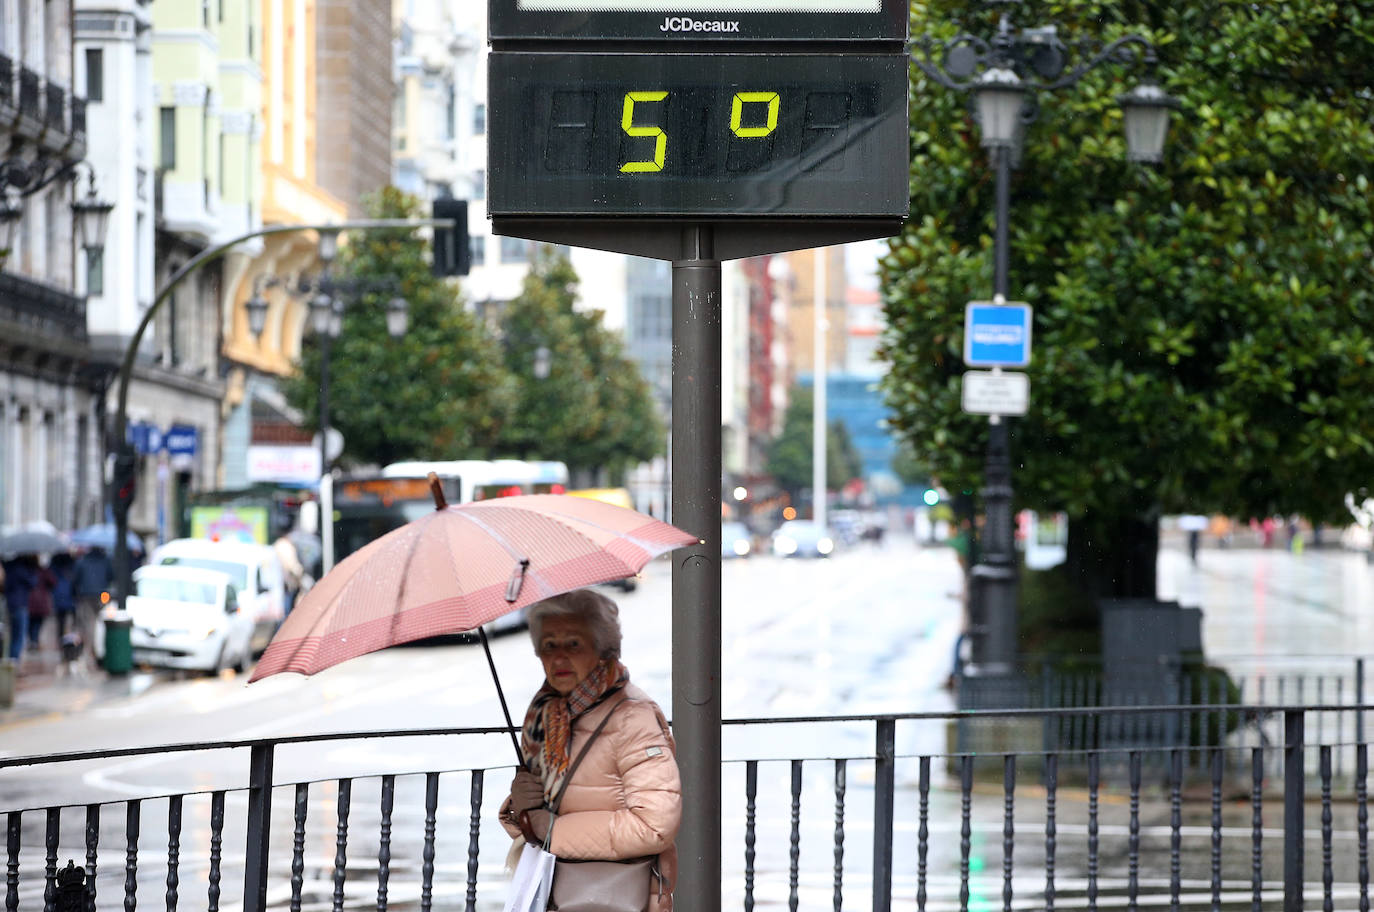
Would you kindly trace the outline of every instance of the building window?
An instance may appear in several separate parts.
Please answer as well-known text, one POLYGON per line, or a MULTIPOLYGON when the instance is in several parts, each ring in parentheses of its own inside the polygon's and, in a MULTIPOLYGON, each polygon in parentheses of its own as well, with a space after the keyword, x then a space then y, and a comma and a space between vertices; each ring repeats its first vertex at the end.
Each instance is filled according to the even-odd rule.
POLYGON ((210 11, 210 0, 202 0, 202 20, 203 28, 208 29, 210 25, 211 16, 210 11))
POLYGON ((160 112, 160 167, 164 170, 171 170, 176 168, 176 107, 161 107, 160 112))
POLYGON ((476 201, 481 201, 485 199, 486 181, 486 171, 480 170, 475 172, 473 183, 473 199, 476 201))
POLYGON ((85 50, 86 86, 85 96, 88 102, 98 102, 103 101, 103 50, 98 48, 89 48, 85 50))
POLYGON ((471 254, 471 265, 475 267, 485 265, 485 247, 486 235, 477 235, 469 237, 469 242, 471 254))
POLYGON ((513 264, 529 262, 529 242, 524 239, 503 236, 500 240, 500 262, 513 264))
POLYGON ((103 248, 86 248, 86 292, 88 296, 98 296, 103 295, 103 248))
POLYGON ((486 105, 482 103, 476 103, 473 109, 473 131, 475 135, 484 135, 486 131, 486 105))

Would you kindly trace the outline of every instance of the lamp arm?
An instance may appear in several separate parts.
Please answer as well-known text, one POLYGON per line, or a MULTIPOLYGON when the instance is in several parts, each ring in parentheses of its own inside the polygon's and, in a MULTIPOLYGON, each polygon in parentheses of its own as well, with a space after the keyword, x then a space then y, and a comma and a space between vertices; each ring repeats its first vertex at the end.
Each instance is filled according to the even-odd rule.
POLYGON ((1048 82, 1029 81, 1034 88, 1052 91, 1075 84, 1087 73, 1106 62, 1125 63, 1135 57, 1148 68, 1153 69, 1157 61, 1155 47, 1149 40, 1142 35, 1132 33, 1117 39, 1102 48, 1087 60, 1074 66, 1067 74, 1048 82))
MULTIPOLYGON (((973 87, 976 81, 972 72, 966 79, 951 75, 939 67, 932 59, 937 43, 928 35, 915 42, 908 56, 921 71, 941 85, 946 88, 958 91, 967 91, 973 87), (917 56, 915 50, 919 50, 922 56, 917 56)), ((973 59, 983 67, 993 54, 993 48, 986 40, 967 33, 963 33, 937 45, 947 56, 950 49, 963 45, 969 45, 973 50, 973 59)))

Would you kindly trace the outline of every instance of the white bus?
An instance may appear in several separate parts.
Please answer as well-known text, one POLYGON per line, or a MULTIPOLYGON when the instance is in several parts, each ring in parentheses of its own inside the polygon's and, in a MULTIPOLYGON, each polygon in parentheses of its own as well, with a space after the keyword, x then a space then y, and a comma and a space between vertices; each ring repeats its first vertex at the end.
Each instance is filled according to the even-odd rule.
POLYGON ((449 505, 514 495, 541 493, 563 493, 568 483, 568 469, 561 461, 496 460, 408 461, 386 465, 379 474, 327 479, 320 492, 325 515, 333 516, 333 522, 323 526, 323 570, 327 573, 334 563, 379 537, 435 509, 427 478, 431 471, 439 477, 449 505))

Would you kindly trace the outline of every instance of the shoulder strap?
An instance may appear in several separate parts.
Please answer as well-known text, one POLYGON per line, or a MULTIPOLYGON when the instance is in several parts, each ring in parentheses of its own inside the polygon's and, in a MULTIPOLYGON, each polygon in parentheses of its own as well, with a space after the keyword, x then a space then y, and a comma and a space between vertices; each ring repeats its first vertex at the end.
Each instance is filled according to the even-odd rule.
POLYGON ((556 815, 564 795, 576 771, 587 754, 590 747, 600 734, 614 713, 628 698, 615 702, 594 730, 577 755, 570 766, 557 795, 552 802, 551 811, 556 815))

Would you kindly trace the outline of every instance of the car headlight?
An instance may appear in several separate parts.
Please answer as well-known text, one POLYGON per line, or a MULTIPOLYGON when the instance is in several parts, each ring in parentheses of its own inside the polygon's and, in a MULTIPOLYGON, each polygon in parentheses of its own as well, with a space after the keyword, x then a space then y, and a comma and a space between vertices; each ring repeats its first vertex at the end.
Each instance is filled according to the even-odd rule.
POLYGON ((750 550, 750 545, 748 541, 743 539, 736 539, 733 544, 733 550, 736 555, 742 557, 747 555, 750 550))
POLYGON ((797 544, 795 540, 788 536, 779 536, 775 541, 775 548, 780 554, 787 555, 795 553, 797 549, 797 544))
POLYGON ((829 537, 821 537, 817 543, 817 551, 823 555, 828 555, 834 550, 834 542, 829 537))

